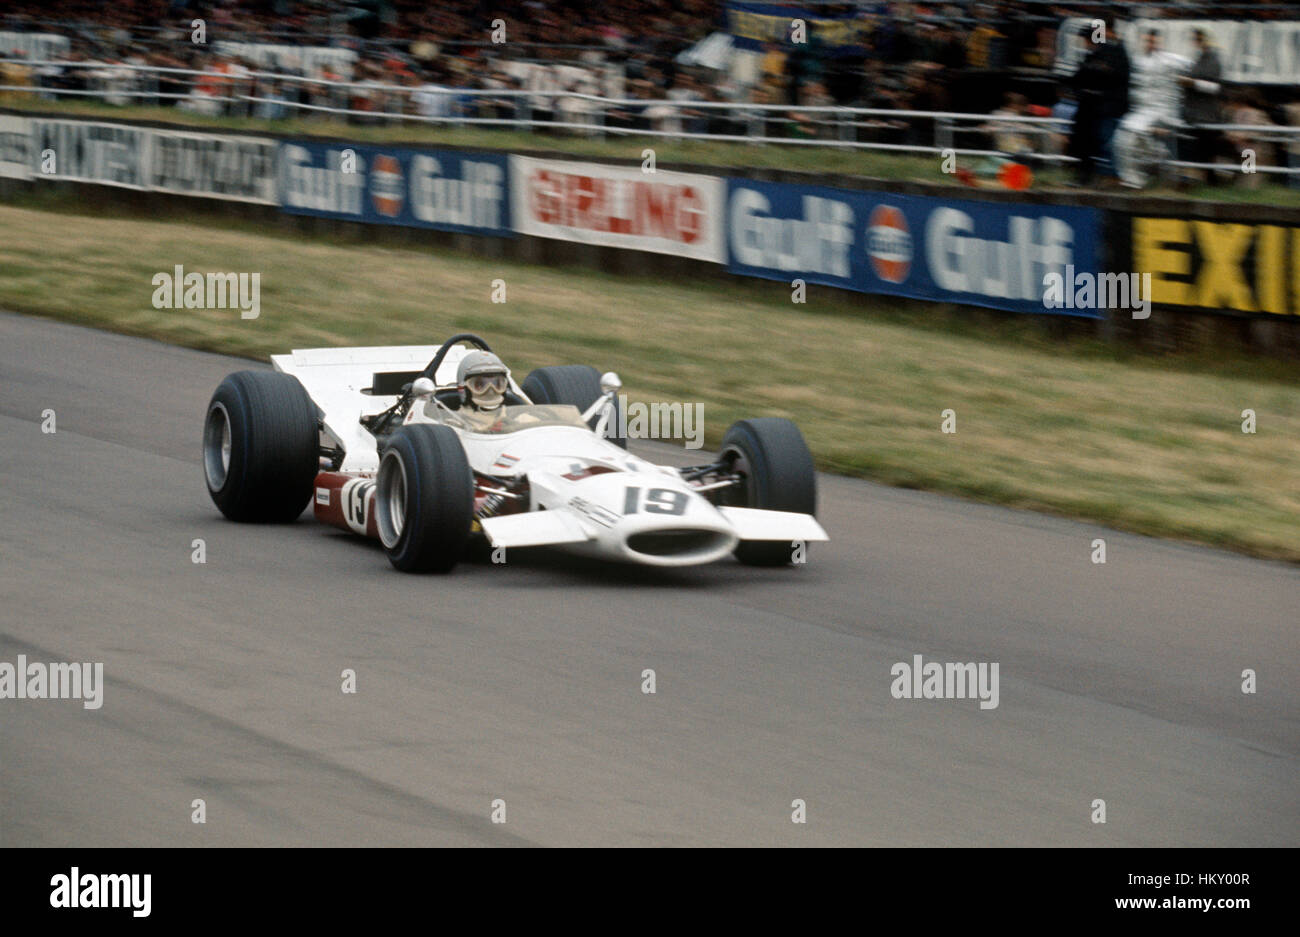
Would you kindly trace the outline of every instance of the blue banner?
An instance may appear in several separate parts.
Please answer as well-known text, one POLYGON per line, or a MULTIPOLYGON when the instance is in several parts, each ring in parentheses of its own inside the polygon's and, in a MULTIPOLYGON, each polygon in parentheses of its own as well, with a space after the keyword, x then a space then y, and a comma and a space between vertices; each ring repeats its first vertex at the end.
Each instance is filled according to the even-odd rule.
POLYGON ((295 140, 282 142, 277 150, 276 171, 277 199, 284 212, 497 236, 514 236, 510 215, 508 156, 502 155, 295 140))
POLYGON ((727 235, 727 269, 737 274, 789 281, 796 279, 860 291, 1026 312, 1103 317, 1102 309, 1081 307, 1068 292, 1063 303, 1053 300, 1063 279, 1081 273, 1100 274, 1100 213, 1097 209, 900 195, 730 178, 728 182, 727 235))

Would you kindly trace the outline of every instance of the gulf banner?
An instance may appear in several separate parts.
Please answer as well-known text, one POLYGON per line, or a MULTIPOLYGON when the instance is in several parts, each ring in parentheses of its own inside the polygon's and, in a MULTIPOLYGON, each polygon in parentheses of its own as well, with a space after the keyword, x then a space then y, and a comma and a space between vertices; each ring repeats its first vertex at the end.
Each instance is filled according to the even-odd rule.
POLYGON ((516 232, 534 236, 686 257, 716 263, 724 263, 723 209, 726 192, 726 181, 716 177, 664 171, 644 172, 639 168, 511 156, 511 210, 516 232))
POLYGON ((1101 273, 1100 214, 1096 209, 909 196, 732 178, 728 180, 727 269, 738 274, 790 281, 796 279, 870 293, 879 293, 1025 312, 1102 317, 1105 310, 1075 304, 1057 305, 1045 300, 1052 275, 1057 281, 1078 271, 1101 273))
POLYGON ((283 210, 289 213, 498 236, 510 236, 508 161, 504 155, 295 140, 283 142, 278 149, 276 171, 278 200, 283 210))

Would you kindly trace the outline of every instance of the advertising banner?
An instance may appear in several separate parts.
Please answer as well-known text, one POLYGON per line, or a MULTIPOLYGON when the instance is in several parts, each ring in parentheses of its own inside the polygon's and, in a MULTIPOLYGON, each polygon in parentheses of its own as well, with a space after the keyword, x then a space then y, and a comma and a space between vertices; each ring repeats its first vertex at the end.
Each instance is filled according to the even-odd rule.
POLYGON ((1050 279, 1100 274, 1100 214, 1096 209, 987 202, 846 190, 732 178, 728 182, 728 269, 734 273, 788 281, 797 279, 855 290, 1027 312, 1102 317, 1103 310, 1073 303, 1073 292, 1059 304, 1046 301, 1050 279))
MULTIPOLYGON (((1194 61, 1197 56, 1193 34, 1197 28, 1205 30, 1218 54, 1223 71, 1222 79, 1227 82, 1249 84, 1300 84, 1300 21, 1291 20, 1138 19, 1118 24, 1117 30, 1131 57, 1141 52, 1141 37, 1150 29, 1162 35, 1162 48, 1194 61)), ((1077 33, 1084 27, 1091 29, 1094 19, 1087 17, 1072 17, 1063 20, 1058 30, 1056 72, 1063 74, 1072 74, 1086 54, 1086 47, 1080 44, 1077 33)))
POLYGON ((792 27, 797 19, 804 24, 804 41, 814 42, 825 53, 831 55, 860 54, 865 51, 863 43, 867 28, 865 20, 858 18, 853 12, 829 16, 825 7, 755 3, 733 2, 726 5, 727 30, 731 34, 735 48, 753 52, 762 51, 767 42, 783 45, 792 41, 792 27))
POLYGON ((289 72, 299 72, 313 77, 324 70, 349 78, 358 55, 355 50, 341 47, 289 45, 229 40, 219 40, 213 43, 213 48, 218 53, 243 59, 258 70, 289 72))
POLYGON ((31 136, 30 119, 19 116, 0 114, 0 178, 30 179, 33 161, 30 154, 31 136))
POLYGON ((275 139, 221 136, 173 131, 151 130, 150 135, 149 166, 149 188, 160 192, 275 205, 275 139))
POLYGON ((58 181, 74 181, 137 189, 148 189, 147 159, 148 129, 118 124, 36 118, 31 120, 30 155, 33 177, 58 181))
POLYGON ((41 33, 0 30, 0 52, 7 57, 39 61, 48 61, 65 54, 69 51, 71 41, 67 36, 53 33, 41 33))
MULTIPOLYGON (((1300 227, 1275 224, 1252 224, 1169 217, 1132 216, 1128 228, 1131 235, 1131 270, 1151 276, 1151 299, 1156 306, 1181 307, 1248 315, 1300 315, 1300 227)), ((1124 253, 1122 218, 1116 220, 1118 255, 1124 253)))
POLYGON ((645 172, 639 167, 626 167, 512 156, 512 205, 516 232, 535 236, 681 256, 716 263, 724 263, 723 208, 725 197, 725 180, 715 177, 665 171, 645 172))
POLYGON ((440 230, 511 237, 508 158, 500 154, 470 153, 296 140, 282 142, 277 153, 277 188, 279 203, 285 212, 368 222, 432 228, 440 230))

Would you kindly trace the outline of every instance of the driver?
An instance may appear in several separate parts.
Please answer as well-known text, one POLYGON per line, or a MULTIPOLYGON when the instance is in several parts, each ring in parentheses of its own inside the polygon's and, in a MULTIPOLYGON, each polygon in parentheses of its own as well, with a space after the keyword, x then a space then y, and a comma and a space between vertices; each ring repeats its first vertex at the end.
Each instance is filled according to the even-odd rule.
POLYGON ((478 430, 490 429, 505 417, 504 395, 509 385, 509 371, 496 354, 480 350, 474 350, 467 353, 460 362, 457 374, 457 383, 462 403, 460 413, 471 427, 478 430))

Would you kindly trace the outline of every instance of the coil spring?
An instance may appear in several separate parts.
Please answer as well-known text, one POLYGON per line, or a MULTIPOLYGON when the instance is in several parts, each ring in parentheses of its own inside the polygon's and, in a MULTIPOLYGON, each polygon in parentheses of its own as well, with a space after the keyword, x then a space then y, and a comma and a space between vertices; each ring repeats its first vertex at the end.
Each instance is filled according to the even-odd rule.
POLYGON ((477 513, 478 518, 485 518, 494 516, 497 511, 503 505, 506 500, 505 496, 498 494, 490 494, 485 501, 477 513))

